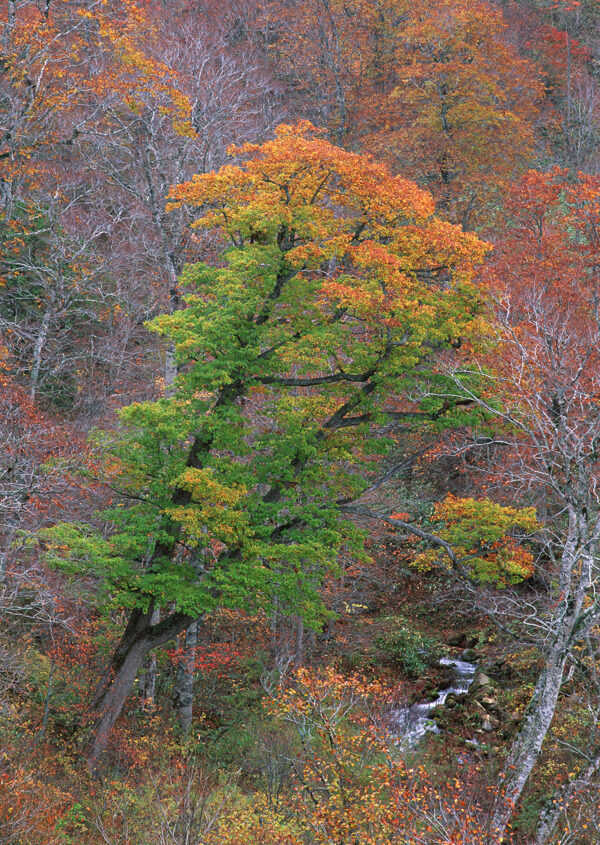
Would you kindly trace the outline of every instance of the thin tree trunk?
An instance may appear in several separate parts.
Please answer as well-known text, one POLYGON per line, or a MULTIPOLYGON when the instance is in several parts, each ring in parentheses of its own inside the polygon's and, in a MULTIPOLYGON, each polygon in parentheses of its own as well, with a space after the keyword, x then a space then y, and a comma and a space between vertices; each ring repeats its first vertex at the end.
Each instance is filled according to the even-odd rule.
MULTIPOLYGON (((10 513, 6 520, 6 529, 4 535, 1 539, 2 547, 0 550, 0 587, 8 581, 8 566, 11 547, 16 535, 20 520, 20 512, 18 507, 10 513)), ((16 498, 19 505, 24 505, 29 497, 29 493, 23 492, 16 498)))
POLYGON ((33 355, 33 361, 30 379, 30 387, 29 394, 32 401, 35 399, 40 375, 42 354, 44 348, 47 340, 52 312, 52 304, 48 303, 43 319, 41 327, 34 346, 33 355))
POLYGON ((193 690, 195 674, 195 664, 199 622, 195 621, 186 629, 182 657, 177 668, 175 700, 178 721, 184 736, 188 736, 192 725, 193 709, 193 690))
POLYGON ((327 16, 333 41, 333 46, 329 47, 327 35, 323 31, 324 49, 328 49, 330 65, 334 75, 336 95, 339 119, 339 124, 336 135, 338 145, 342 146, 344 142, 347 130, 347 109, 346 96, 342 76, 342 64, 340 38, 338 28, 331 7, 329 0, 321 0, 321 4, 327 16))
POLYGON ((175 353, 175 348, 174 343, 170 342, 166 344, 165 353, 164 379, 165 381, 165 394, 169 399, 174 395, 175 391, 174 385, 178 372, 175 353))
POLYGON ((4 26, 2 36, 2 45, 5 49, 12 43, 14 31, 16 23, 16 0, 8 0, 7 7, 8 5, 7 20, 4 26))
POLYGON ((47 689, 44 701, 44 709, 41 730, 37 740, 38 742, 43 741, 46 732, 50 709, 50 702, 53 695, 53 678, 55 667, 54 658, 51 663, 47 685, 47 689))
POLYGON ((296 636, 295 655, 294 662, 296 667, 302 666, 304 658, 304 622, 301 616, 296 616, 296 636))

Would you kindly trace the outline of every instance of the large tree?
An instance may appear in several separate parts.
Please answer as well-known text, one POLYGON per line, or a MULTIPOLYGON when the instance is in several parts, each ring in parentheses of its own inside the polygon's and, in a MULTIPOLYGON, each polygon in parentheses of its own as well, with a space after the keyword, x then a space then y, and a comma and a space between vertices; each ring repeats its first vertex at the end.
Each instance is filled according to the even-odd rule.
POLYGON ((63 525, 52 531, 52 554, 100 575, 110 604, 129 609, 129 621, 95 701, 97 721, 92 757, 97 763, 146 653, 175 636, 201 615, 217 606, 277 607, 315 624, 319 614, 319 583, 343 546, 361 554, 362 536, 340 512, 340 504, 357 495, 367 483, 353 470, 385 441, 369 442, 369 426, 382 418, 410 416, 411 411, 396 411, 393 399, 414 381, 415 373, 437 349, 450 349, 479 326, 479 302, 471 280, 474 263, 480 262, 486 245, 434 217, 431 196, 368 158, 345 152, 323 140, 310 124, 279 127, 274 141, 231 150, 246 162, 198 177, 172 190, 173 205, 185 203, 201 210, 196 225, 213 231, 223 245, 220 266, 192 265, 181 280, 190 290, 185 309, 155 319, 152 328, 175 345, 180 371, 172 397, 127 407, 106 471, 123 497, 105 517, 111 529, 101 535, 83 526, 63 525), (152 624, 154 607, 170 608, 162 621, 152 624))

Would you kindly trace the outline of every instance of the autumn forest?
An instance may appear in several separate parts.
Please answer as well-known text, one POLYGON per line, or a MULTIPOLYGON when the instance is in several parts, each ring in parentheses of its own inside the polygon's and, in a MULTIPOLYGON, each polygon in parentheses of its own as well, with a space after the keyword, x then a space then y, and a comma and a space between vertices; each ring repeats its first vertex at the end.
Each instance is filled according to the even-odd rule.
POLYGON ((600 2, 589 0, 0 0, 0 845, 592 845, 600 839, 600 2))

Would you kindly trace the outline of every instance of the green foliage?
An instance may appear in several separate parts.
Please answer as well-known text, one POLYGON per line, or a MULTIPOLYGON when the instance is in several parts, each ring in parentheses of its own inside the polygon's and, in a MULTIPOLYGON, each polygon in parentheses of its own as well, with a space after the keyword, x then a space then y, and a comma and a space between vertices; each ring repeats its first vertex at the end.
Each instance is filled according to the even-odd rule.
POLYGON ((207 211, 199 222, 232 240, 218 267, 199 264, 187 267, 180 282, 189 291, 184 309, 160 316, 148 326, 175 347, 180 372, 171 397, 131 405, 120 412, 121 429, 113 443, 98 435, 105 448, 104 479, 117 493, 113 505, 100 514, 98 527, 58 526, 46 534, 49 560, 73 573, 93 572, 103 583, 105 606, 147 609, 151 603, 197 616, 218 606, 301 615, 307 625, 317 627, 324 614, 319 588, 326 574, 335 571, 339 551, 363 560, 365 533, 344 516, 341 504, 357 497, 368 485, 366 469, 390 443, 374 436, 373 427, 389 419, 384 408, 390 397, 431 373, 432 350, 451 349, 453 336, 473 333, 481 324, 481 306, 472 281, 473 264, 480 261, 487 248, 473 236, 434 219, 431 199, 415 185, 390 174, 370 159, 347 153, 311 135, 313 128, 281 127, 275 141, 248 150, 251 159, 244 168, 226 168, 173 190, 176 196, 207 211), (431 275, 443 263, 443 287, 432 283, 431 275))
MULTIPOLYGON (((443 540, 451 546, 455 554, 469 571, 473 580, 482 583, 491 582, 501 587, 522 581, 533 574, 534 556, 520 544, 519 537, 533 534, 540 528, 534 507, 518 508, 504 506, 487 499, 459 498, 449 494, 443 501, 435 504, 433 517, 435 521, 434 532, 443 540)), ((417 567, 425 571, 437 564, 439 557, 438 549, 431 549, 417 555, 412 563, 417 567)))
POLYGON ((55 830, 59 837, 59 841, 66 845, 70 845, 79 841, 88 834, 91 826, 86 809, 81 803, 75 802, 70 808, 63 813, 56 823, 55 830))
POLYGON ((384 654, 400 664, 404 673, 410 678, 418 678, 430 667, 437 663, 443 655, 443 650, 438 640, 421 632, 415 630, 402 620, 394 619, 394 626, 390 631, 378 635, 375 639, 375 644, 384 654))

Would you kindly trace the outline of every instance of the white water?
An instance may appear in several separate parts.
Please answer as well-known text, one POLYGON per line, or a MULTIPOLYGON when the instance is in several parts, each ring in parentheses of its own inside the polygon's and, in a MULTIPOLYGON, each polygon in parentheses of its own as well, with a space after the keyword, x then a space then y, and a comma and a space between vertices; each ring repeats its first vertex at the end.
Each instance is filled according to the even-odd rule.
POLYGON ((391 714, 391 726, 398 732, 401 746, 409 748, 415 746, 423 737, 427 731, 440 732, 434 720, 429 717, 430 712, 443 705, 450 694, 460 695, 468 692, 474 677, 476 666, 470 662, 449 658, 441 658, 440 665, 453 667, 453 677, 450 686, 440 691, 435 699, 431 701, 421 702, 395 709, 391 714))

